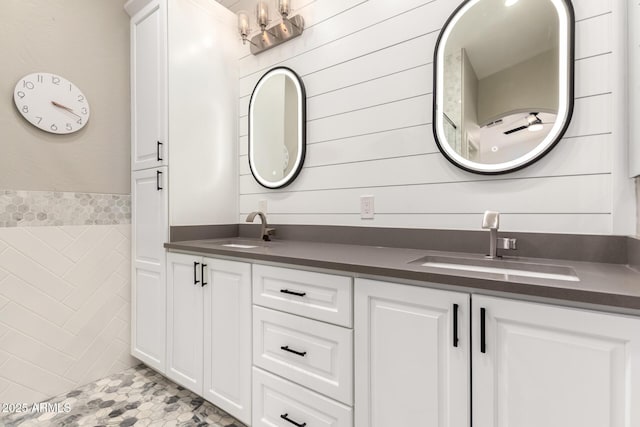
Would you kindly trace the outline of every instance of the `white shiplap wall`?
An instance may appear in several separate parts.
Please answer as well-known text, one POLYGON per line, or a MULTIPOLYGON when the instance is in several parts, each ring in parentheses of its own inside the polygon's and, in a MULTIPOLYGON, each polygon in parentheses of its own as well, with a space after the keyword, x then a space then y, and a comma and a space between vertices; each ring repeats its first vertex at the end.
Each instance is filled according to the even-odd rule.
MULTIPOLYGON (((624 31, 619 24, 625 20, 624 0, 575 0, 576 20, 576 94, 574 118, 564 140, 545 158, 525 170, 503 176, 489 177, 467 173, 449 164, 437 150, 431 131, 432 59, 438 33, 448 16, 461 3, 457 0, 299 0, 294 4, 308 25, 302 37, 257 56, 250 55, 246 46, 239 61, 240 73, 239 128, 239 221, 266 199, 271 223, 462 229, 479 229, 483 210, 501 210, 503 230, 595 234, 635 234, 634 189, 627 171, 624 81, 624 31), (257 184, 250 173, 247 160, 247 109, 252 89, 262 74, 277 64, 293 68, 302 78, 307 89, 308 121, 307 156, 304 169, 293 184, 279 191, 266 190, 257 184), (360 195, 375 195, 375 220, 360 220, 359 211, 360 195)), ((249 9, 250 0, 224 0, 232 10, 249 9)))

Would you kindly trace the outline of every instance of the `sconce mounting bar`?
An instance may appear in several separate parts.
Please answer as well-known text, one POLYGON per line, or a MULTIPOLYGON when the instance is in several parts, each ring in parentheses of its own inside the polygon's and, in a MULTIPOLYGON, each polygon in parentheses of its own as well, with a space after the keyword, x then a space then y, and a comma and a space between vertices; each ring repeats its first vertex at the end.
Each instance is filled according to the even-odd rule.
POLYGON ((250 42, 250 50, 252 54, 256 55, 301 35, 304 30, 304 20, 300 14, 287 19, 284 19, 279 23, 265 30, 252 38, 250 42))

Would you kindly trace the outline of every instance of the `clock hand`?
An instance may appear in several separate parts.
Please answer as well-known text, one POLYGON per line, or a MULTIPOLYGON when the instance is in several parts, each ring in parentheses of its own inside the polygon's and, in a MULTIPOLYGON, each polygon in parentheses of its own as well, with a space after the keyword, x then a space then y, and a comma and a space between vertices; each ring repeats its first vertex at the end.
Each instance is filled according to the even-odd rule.
POLYGON ((70 108, 55 101, 51 101, 51 103, 55 106, 63 109, 71 113, 77 117, 81 117, 77 114, 70 108))

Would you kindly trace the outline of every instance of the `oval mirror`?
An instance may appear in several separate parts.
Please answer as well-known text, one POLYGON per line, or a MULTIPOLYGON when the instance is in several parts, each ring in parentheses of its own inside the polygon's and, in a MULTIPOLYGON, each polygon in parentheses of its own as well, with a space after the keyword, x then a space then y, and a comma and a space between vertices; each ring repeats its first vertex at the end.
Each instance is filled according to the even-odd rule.
POLYGON ((433 130, 438 147, 449 161, 467 171, 484 174, 499 174, 518 170, 538 160, 552 149, 561 139, 569 124, 573 109, 574 15, 570 0, 466 0, 452 15, 441 32, 436 46, 434 62, 434 85, 433 130))
POLYGON ((267 188, 281 188, 291 183, 299 173, 303 165, 306 147, 306 97, 304 85, 295 72, 285 67, 276 67, 263 75, 254 89, 249 104, 249 163, 251 172, 258 183, 267 188))

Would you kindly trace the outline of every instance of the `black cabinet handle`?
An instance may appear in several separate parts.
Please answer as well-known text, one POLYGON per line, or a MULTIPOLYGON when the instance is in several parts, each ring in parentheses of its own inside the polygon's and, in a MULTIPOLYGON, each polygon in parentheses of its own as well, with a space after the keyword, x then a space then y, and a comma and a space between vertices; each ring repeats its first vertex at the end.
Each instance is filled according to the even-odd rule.
POLYGON ((162 180, 161 179, 162 173, 161 171, 157 171, 156 182, 157 186, 157 190, 159 191, 163 190, 163 188, 161 184, 162 180))
POLYGON ((302 297, 303 297, 307 294, 305 292, 301 292, 291 291, 287 289, 281 289, 280 292, 283 293, 297 296, 302 297))
POLYGON ((297 355, 303 357, 308 353, 306 352, 299 352, 295 350, 290 349, 288 346, 280 346, 281 350, 289 352, 297 355))
POLYGON ((459 305, 457 304, 453 304, 453 345, 454 347, 458 347, 459 338, 458 337, 458 311, 459 305))
POLYGON ((197 266, 201 264, 197 262, 194 262, 194 285, 195 285, 201 282, 198 280, 197 279, 197 266))
POLYGON ((208 265, 203 263, 201 266, 201 282, 202 280, 201 286, 203 287, 209 283, 205 282, 205 269, 207 266, 208 265))
POLYGON ((161 156, 161 148, 163 145, 164 144, 159 141, 157 141, 157 161, 161 161, 164 159, 161 156))
POLYGON ((486 324, 485 326, 486 309, 484 308, 480 308, 480 341, 480 349, 481 353, 486 353, 486 324))
POLYGON ((298 423, 288 418, 288 413, 286 413, 279 416, 281 417, 281 418, 298 427, 304 427, 307 425, 305 421, 305 423, 298 423))

